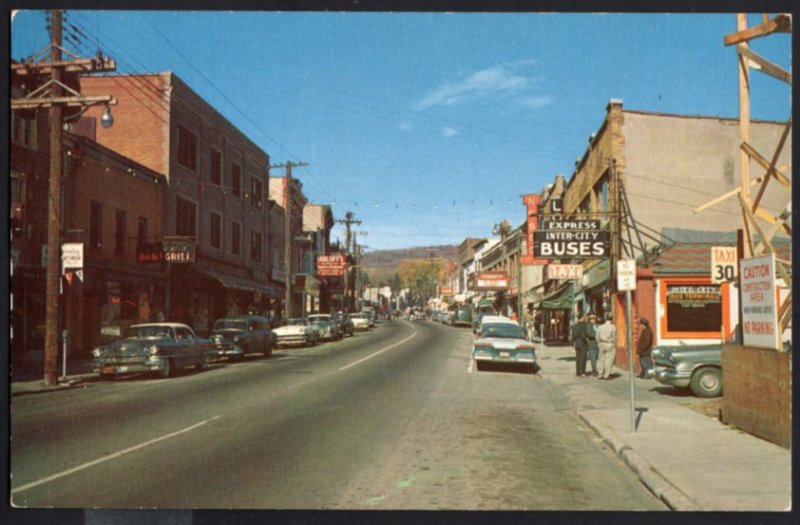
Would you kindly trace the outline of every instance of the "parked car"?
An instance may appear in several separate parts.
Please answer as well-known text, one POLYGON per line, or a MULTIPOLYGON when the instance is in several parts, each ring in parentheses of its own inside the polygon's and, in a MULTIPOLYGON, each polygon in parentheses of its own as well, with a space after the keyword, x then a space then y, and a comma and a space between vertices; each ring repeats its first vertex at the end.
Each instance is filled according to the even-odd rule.
POLYGON ((308 319, 302 318, 290 318, 283 323, 283 325, 273 330, 276 336, 276 346, 301 345, 316 345, 319 338, 319 332, 308 319))
POLYGON ((331 314, 313 314, 308 316, 308 320, 316 327, 319 332, 319 336, 320 340, 335 340, 340 339, 343 337, 340 331, 339 324, 333 320, 331 314))
POLYGON ((651 375, 655 377, 660 383, 682 389, 690 389, 694 395, 701 397, 717 397, 722 394, 721 343, 711 344, 676 346, 659 346, 653 349, 655 367, 651 375))
POLYGON ((524 329, 517 324, 501 322, 484 324, 481 335, 474 343, 473 356, 478 370, 484 369, 488 363, 503 363, 524 365, 536 369, 536 357, 534 345, 527 340, 524 329))
POLYGON ((355 329, 353 322, 348 314, 343 312, 339 312, 332 315, 332 319, 339 325, 339 330, 343 337, 348 335, 353 337, 355 329))
POLYGON ((145 372, 156 373, 163 377, 170 377, 176 374, 179 369, 186 367, 194 367, 200 371, 206 368, 208 355, 212 350, 211 340, 197 337, 190 326, 179 323, 146 323, 129 326, 124 338, 92 350, 93 360, 92 365, 93 371, 99 374, 100 379, 110 379, 119 374, 140 373, 145 372))
POLYGON ((369 327, 374 327, 377 319, 377 310, 372 307, 362 307, 361 313, 366 315, 369 322, 369 327))
POLYGON ((472 326, 472 321, 473 321, 471 308, 467 306, 463 306, 456 309, 453 320, 453 326, 472 326))
POLYGON ((519 326, 518 322, 511 319, 505 316, 499 315, 482 315, 481 322, 476 332, 476 337, 481 337, 482 332, 485 325, 490 324, 510 324, 519 326))
POLYGON ((363 313, 357 313, 350 316, 351 319, 354 324, 354 331, 367 331, 370 327, 368 315, 362 312, 363 313))
POLYGON ((268 319, 260 316, 247 315, 220 319, 214 323, 210 338, 213 344, 213 356, 218 357, 228 357, 234 359, 242 359, 246 354, 256 352, 263 353, 264 357, 270 357, 275 344, 276 337, 270 329, 268 319))

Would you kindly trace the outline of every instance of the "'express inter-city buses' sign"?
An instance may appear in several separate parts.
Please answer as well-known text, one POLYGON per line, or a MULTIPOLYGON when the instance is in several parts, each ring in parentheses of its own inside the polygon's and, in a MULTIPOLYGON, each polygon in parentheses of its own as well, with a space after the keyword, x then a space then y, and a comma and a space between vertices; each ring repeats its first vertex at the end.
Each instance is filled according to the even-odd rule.
POLYGON ((600 220, 544 220, 540 230, 534 232, 534 257, 548 259, 571 258, 605 258, 610 256, 610 231, 602 230, 600 220))

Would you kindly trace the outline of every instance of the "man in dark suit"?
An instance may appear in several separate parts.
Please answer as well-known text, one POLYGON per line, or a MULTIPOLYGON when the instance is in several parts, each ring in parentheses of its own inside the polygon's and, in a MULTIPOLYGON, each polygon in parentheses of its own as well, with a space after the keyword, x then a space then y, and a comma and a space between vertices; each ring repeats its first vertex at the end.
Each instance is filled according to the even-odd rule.
POLYGON ((585 315, 582 313, 578 315, 578 321, 573 325, 572 334, 572 339, 576 354, 576 377, 590 377, 586 372, 586 365, 588 349, 588 337, 585 319, 585 315))

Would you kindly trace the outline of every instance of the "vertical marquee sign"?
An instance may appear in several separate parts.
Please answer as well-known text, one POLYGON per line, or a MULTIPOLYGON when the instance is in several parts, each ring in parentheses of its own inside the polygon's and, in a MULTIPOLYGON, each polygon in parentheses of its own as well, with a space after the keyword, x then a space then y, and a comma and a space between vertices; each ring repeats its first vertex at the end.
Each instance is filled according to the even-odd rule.
POLYGON ((523 196, 523 202, 526 208, 527 220, 527 252, 521 256, 520 263, 523 265, 542 265, 547 263, 547 259, 537 259, 534 255, 534 234, 538 228, 538 220, 539 206, 541 202, 541 197, 537 194, 527 194, 523 196))

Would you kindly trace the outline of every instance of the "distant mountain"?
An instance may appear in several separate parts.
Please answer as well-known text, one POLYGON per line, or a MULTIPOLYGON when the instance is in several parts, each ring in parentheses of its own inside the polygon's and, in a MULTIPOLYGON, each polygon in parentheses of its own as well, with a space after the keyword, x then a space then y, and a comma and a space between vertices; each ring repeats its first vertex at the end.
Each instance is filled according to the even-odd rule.
POLYGON ((395 268, 402 260, 411 259, 440 258, 448 261, 457 259, 458 251, 458 245, 442 245, 438 246, 416 247, 403 249, 389 250, 380 250, 365 253, 362 260, 362 265, 368 268, 395 268))

